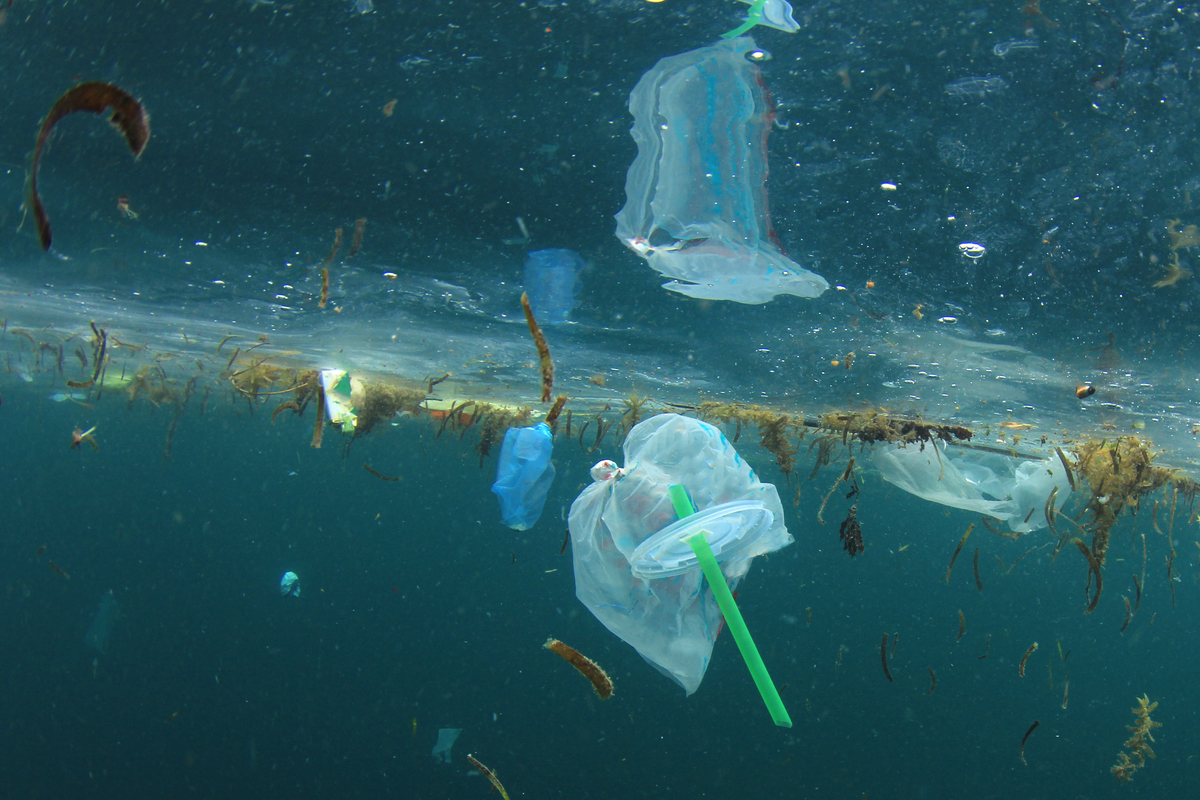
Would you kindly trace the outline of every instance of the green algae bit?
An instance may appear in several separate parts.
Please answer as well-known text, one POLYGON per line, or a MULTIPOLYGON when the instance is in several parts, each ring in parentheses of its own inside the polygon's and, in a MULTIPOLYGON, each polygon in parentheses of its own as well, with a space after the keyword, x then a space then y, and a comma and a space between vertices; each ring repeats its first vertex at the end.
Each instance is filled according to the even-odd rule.
MULTIPOLYGON (((751 636, 704 534, 703 530, 686 539, 700 563, 702 570, 710 585, 731 633, 776 726, 792 728, 792 722, 751 636)), ((677 515, 682 519, 695 513, 695 509, 683 485, 672 485, 668 490, 677 515)))

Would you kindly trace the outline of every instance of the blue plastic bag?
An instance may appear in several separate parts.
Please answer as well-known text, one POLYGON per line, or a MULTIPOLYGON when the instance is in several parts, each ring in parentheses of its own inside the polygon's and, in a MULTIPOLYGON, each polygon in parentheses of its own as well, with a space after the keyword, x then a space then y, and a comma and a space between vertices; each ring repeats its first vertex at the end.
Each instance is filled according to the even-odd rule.
POLYGON ((552 432, 545 422, 530 427, 510 428, 506 431, 499 458, 496 480, 491 489, 499 498, 503 524, 517 531, 529 530, 536 523, 542 512, 548 491, 555 475, 555 469, 550 460, 552 451, 552 432))
POLYGON ((586 265, 581 257, 573 251, 565 249, 546 249, 529 253, 524 268, 523 285, 536 317, 542 324, 566 321, 571 310, 578 305, 577 296, 582 286, 579 275, 586 265))

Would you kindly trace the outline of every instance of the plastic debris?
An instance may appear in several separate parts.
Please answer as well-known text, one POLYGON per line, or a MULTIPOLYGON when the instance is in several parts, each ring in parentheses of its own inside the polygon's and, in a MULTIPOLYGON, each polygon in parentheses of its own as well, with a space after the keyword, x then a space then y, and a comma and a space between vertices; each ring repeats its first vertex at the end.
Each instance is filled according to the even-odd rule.
POLYGON ((663 59, 642 76, 630 96, 629 108, 635 120, 630 133, 638 145, 638 154, 626 176, 626 204, 617 215, 617 237, 669 280, 662 287, 694 298, 735 301, 750 304, 766 303, 780 293, 814 298, 829 288, 825 279, 787 258, 772 237, 767 202, 767 136, 772 126, 773 110, 759 67, 746 57, 757 50, 751 37, 744 36, 663 59))
POLYGON ((732 590, 747 572, 753 558, 791 543, 776 487, 761 482, 717 427, 675 414, 659 414, 634 426, 624 442, 625 467, 617 470, 612 462, 600 462, 591 471, 596 480, 573 502, 569 518, 577 597, 610 631, 634 647, 647 661, 692 694, 701 684, 722 619, 717 600, 690 551, 674 553, 674 541, 652 538, 677 522, 679 518, 670 495, 671 485, 683 484, 701 514, 721 505, 725 508, 700 518, 710 523, 721 551, 720 570, 732 590), (651 568, 647 553, 658 552, 662 568, 651 568), (637 573, 632 566, 635 559, 641 562, 637 573), (638 574, 665 576, 646 579, 638 574), (748 531, 733 530, 743 523, 748 531))
POLYGON ((282 577, 280 581, 280 593, 285 596, 300 597, 300 587, 298 581, 298 577, 295 572, 288 571, 282 577))
POLYGON ((543 510, 547 494, 555 475, 555 469, 551 460, 553 436, 549 426, 544 422, 530 427, 510 428, 506 431, 497 466, 497 477, 491 489, 499 498, 503 524, 517 531, 529 530, 537 521, 543 510))
POLYGON ((914 446, 893 446, 877 450, 871 459, 885 480, 914 495, 942 505, 980 513, 1006 522, 1013 532, 1028 532, 1047 527, 1047 506, 1053 492, 1055 510, 1060 509, 1072 492, 1066 467, 1057 460, 1022 460, 1001 455, 930 443, 924 449, 914 446))
POLYGON ((582 286, 579 277, 586 265, 582 258, 573 251, 565 249, 548 249, 530 252, 524 266, 523 285, 534 313, 541 323, 546 324, 566 321, 570 313, 578 304, 577 296, 582 286))
POLYGON ((113 626, 120 616, 120 610, 111 589, 103 594, 95 616, 84 637, 84 642, 89 646, 101 654, 105 652, 108 640, 111 634, 113 626))
POLYGON ((432 753, 433 758, 442 763, 450 763, 452 748, 455 742, 461 733, 463 729, 451 728, 442 728, 438 730, 438 738, 433 748, 432 753))

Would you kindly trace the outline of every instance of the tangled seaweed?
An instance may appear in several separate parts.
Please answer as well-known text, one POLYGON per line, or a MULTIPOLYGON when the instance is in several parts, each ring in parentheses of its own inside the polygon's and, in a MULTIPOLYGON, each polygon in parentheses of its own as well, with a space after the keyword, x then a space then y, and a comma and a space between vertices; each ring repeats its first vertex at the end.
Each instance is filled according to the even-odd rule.
POLYGON ((1137 770, 1145 766, 1145 760, 1147 756, 1152 759, 1157 757, 1147 742, 1154 742, 1151 731, 1162 724, 1152 720, 1149 715, 1158 707, 1158 702, 1150 703, 1147 695, 1137 699, 1139 706, 1130 710, 1136 717, 1135 726, 1126 726, 1127 730, 1132 731, 1132 736, 1125 742, 1124 747, 1130 748, 1129 754, 1123 751, 1118 754, 1117 762, 1109 769, 1120 783, 1125 783, 1132 779, 1137 770))

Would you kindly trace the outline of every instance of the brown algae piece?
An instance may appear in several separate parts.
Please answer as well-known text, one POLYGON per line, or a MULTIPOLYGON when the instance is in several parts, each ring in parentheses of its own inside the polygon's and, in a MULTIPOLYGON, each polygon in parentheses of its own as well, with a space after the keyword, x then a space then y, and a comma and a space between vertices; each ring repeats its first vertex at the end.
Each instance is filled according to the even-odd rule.
POLYGON ((593 661, 567 645, 556 639, 550 637, 545 644, 545 648, 557 654, 573 666, 591 682, 598 696, 602 699, 608 699, 612 696, 614 689, 612 681, 602 668, 593 661))

